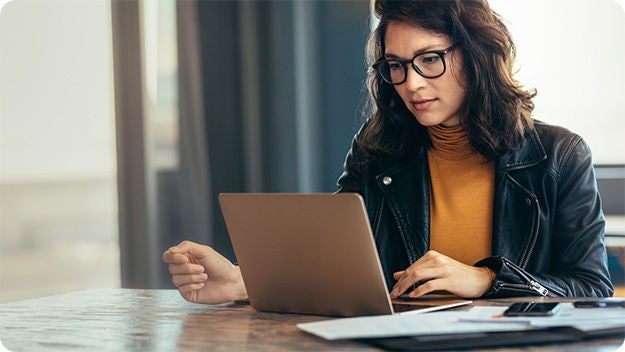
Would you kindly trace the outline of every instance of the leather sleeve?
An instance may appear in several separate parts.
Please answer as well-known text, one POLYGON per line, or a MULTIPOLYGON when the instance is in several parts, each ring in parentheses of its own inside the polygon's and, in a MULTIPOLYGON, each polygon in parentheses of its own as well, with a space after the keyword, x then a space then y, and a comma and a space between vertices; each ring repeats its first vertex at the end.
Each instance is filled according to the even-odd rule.
POLYGON ((343 172, 337 182, 338 189, 337 192, 354 192, 362 194, 364 186, 363 183, 363 170, 365 163, 361 155, 360 147, 357 142, 358 134, 352 140, 351 147, 347 154, 343 168, 343 172))
POLYGON ((557 183, 556 206, 552 211, 552 233, 542 235, 551 236, 551 250, 542 252, 539 247, 534 255, 550 255, 550 272, 530 273, 503 257, 489 257, 474 265, 489 267, 496 275, 490 290, 486 293, 484 297, 496 297, 530 295, 582 297, 609 297, 614 293, 607 266, 607 255, 604 241, 605 221, 597 188, 590 149, 578 135, 568 146, 567 150, 562 155, 555 179, 557 183))
POLYGON ((489 290, 483 296, 483 298, 495 298, 508 297, 531 296, 561 297, 566 295, 558 288, 551 286, 549 288, 545 287, 543 282, 508 259, 500 256, 492 256, 478 262, 474 265, 487 267, 495 273, 495 277, 489 290))

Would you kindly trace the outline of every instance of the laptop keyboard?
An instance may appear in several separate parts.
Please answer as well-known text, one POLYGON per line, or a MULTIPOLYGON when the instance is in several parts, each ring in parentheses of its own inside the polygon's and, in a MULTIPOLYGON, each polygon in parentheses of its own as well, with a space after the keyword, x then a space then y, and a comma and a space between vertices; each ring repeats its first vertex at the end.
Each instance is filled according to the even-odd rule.
POLYGON ((392 304, 394 312, 397 313, 421 309, 428 308, 432 307, 434 305, 418 304, 408 304, 394 303, 392 304))

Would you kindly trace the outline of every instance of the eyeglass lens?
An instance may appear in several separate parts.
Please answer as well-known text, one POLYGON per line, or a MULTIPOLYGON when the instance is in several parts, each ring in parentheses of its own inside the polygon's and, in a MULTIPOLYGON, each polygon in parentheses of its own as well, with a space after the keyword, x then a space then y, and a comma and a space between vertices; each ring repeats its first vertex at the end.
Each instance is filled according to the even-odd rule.
MULTIPOLYGON (((434 78, 443 74, 445 70, 445 64, 442 57, 439 53, 424 53, 415 57, 412 62, 415 67, 417 72, 422 76, 428 78, 434 78)), ((394 84, 399 84, 404 82, 406 78, 408 64, 393 60, 387 60, 380 63, 378 70, 384 79, 388 82, 394 84)))

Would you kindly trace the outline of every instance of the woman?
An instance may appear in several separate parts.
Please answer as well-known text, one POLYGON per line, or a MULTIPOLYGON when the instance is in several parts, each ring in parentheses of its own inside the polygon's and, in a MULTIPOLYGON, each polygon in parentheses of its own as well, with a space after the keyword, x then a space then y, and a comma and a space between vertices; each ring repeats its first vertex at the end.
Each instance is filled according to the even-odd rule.
MULTIPOLYGON (((367 79, 373 112, 354 139, 338 184, 340 192, 357 192, 363 195, 392 299, 407 292, 412 298, 441 289, 463 297, 548 296, 610 296, 613 291, 608 272, 604 237, 604 218, 594 176, 590 151, 582 138, 562 128, 531 120, 534 92, 524 91, 513 77, 514 44, 506 27, 485 1, 378 1, 373 6, 380 21, 367 46, 367 58, 372 68, 367 79)), ((173 275, 172 280, 186 300, 204 303, 217 303, 247 298, 239 269, 208 247, 189 242, 184 242, 162 254, 173 275)))

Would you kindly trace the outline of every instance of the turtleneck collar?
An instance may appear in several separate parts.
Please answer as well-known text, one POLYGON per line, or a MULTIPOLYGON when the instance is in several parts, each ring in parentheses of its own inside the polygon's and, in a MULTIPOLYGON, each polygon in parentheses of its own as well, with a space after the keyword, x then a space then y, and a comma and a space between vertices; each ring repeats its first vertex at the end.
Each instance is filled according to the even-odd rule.
POLYGON ((469 157, 478 153, 472 149, 468 135, 462 126, 458 125, 453 127, 447 127, 440 125, 426 127, 432 143, 431 152, 443 159, 450 160, 460 160, 469 157))

